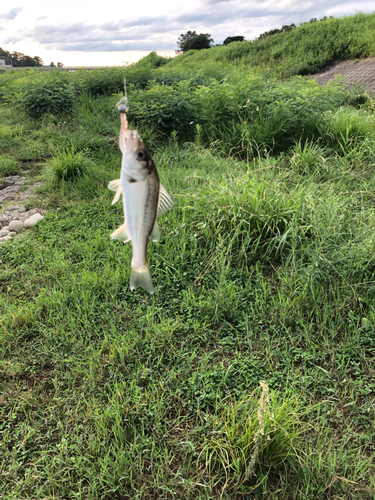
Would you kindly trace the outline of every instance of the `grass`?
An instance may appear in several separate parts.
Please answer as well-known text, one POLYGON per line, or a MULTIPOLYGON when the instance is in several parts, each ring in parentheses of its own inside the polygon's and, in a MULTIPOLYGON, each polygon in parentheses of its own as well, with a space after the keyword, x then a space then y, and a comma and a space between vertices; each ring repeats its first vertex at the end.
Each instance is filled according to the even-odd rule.
POLYGON ((149 245, 149 261, 156 294, 128 290, 132 247, 110 239, 110 233, 124 221, 121 205, 110 206, 113 195, 105 186, 119 176, 121 157, 117 144, 120 121, 114 108, 119 96, 77 96, 76 107, 70 118, 48 114, 37 121, 8 106, 0 107, 0 148, 5 168, 16 166, 31 182, 50 172, 55 182, 44 184, 29 206, 48 209, 43 221, 0 247, 0 496, 6 500, 35 499, 218 499, 370 499, 374 497, 374 326, 375 322, 374 199, 374 125, 370 99, 360 108, 335 85, 321 91, 308 81, 271 82, 245 77, 238 84, 193 86, 182 79, 178 92, 194 94, 190 110, 202 103, 202 123, 194 123, 186 136, 174 128, 177 120, 164 111, 179 104, 170 92, 155 87, 128 92, 134 120, 157 166, 161 180, 177 206, 160 220, 161 243, 149 245), (153 112, 162 101, 163 129, 143 123, 141 104, 149 96, 153 112), (250 106, 239 114, 220 114, 230 95, 250 106), (259 105, 265 129, 245 126, 246 116, 257 116, 259 105), (210 107, 215 114, 219 132, 208 129, 210 107), (306 133, 297 135, 294 117, 304 124, 306 133), (77 162, 86 175, 65 177, 64 171, 77 173, 77 162), (260 144, 272 144, 264 152, 260 144))

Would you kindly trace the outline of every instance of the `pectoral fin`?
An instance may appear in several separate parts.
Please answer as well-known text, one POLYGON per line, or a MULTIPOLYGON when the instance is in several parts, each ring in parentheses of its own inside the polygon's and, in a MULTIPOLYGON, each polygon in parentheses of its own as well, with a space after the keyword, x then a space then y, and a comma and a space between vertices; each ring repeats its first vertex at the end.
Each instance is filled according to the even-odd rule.
POLYGON ((116 192, 116 193, 112 202, 112 205, 116 203, 120 198, 122 193, 122 187, 121 180, 119 179, 111 181, 108 185, 108 188, 116 192))
POLYGON ((151 233, 149 237, 149 239, 153 242, 158 242, 160 237, 159 231, 159 227, 157 219, 156 219, 151 233))
POLYGON ((171 197, 163 185, 160 182, 159 195, 159 200, 158 204, 157 217, 166 213, 174 206, 174 203, 171 197))
POLYGON ((112 203, 112 205, 116 203, 120 198, 122 193, 122 186, 121 183, 117 190, 113 200, 112 203))
POLYGON ((115 179, 117 180, 110 181, 108 185, 108 188, 111 190, 116 192, 121 184, 121 179, 115 179))
POLYGON ((117 239, 124 242, 124 243, 128 242, 131 238, 128 232, 127 228, 125 224, 123 224, 116 230, 111 234, 111 238, 113 239, 117 239))

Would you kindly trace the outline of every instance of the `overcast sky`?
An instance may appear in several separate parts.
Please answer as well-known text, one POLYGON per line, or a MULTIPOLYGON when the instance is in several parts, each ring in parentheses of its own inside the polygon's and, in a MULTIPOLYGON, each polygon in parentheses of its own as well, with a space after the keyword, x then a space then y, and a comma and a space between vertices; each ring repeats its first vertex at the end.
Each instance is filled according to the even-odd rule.
POLYGON ((23 0, 0 3, 0 47, 11 52, 16 51, 32 56, 40 56, 46 64, 60 61, 65 65, 119 65, 137 60, 153 50, 162 55, 174 55, 178 36, 189 30, 211 34, 215 44, 222 43, 227 36, 242 35, 249 40, 268 30, 292 23, 299 24, 314 17, 333 16, 337 17, 358 12, 375 12, 375 0, 360 1, 346 0, 190 0, 135 0, 131 1, 107 0, 103 2, 84 2, 77 0, 65 0, 61 2, 52 2, 48 0, 37 0, 33 2, 23 0))

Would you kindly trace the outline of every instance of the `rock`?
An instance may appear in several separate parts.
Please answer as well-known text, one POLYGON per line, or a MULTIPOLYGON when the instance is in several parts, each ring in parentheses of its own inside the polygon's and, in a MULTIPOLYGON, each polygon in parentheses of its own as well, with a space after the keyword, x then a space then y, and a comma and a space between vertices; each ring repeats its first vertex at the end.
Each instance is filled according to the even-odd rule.
POLYGON ((24 221, 24 226, 26 227, 30 227, 34 225, 40 220, 44 219, 44 216, 39 213, 36 213, 24 221))
POLYGON ((25 206, 21 205, 15 205, 17 206, 13 206, 7 207, 8 212, 9 211, 18 212, 22 213, 27 211, 26 210, 25 206))
POLYGON ((0 242, 4 242, 12 240, 12 236, 11 235, 7 235, 7 236, 0 238, 0 242))
POLYGON ((12 231, 10 232, 9 232, 8 236, 13 236, 17 234, 16 232, 12 231))
POLYGON ((6 231, 6 230, 10 231, 9 226, 5 226, 0 230, 2 231, 6 231))
POLYGON ((10 232, 11 231, 7 230, 1 229, 0 232, 0 238, 7 236, 10 232))
POLYGON ((11 231, 19 232, 22 227, 24 224, 22 221, 18 220, 12 220, 9 224, 9 226, 8 226, 11 231))

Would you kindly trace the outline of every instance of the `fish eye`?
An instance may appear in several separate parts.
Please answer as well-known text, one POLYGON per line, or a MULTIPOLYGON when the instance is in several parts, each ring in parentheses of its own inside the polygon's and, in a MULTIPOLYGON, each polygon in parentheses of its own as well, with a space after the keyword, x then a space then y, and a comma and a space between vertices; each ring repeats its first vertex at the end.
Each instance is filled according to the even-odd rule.
POLYGON ((138 150, 140 151, 137 151, 135 155, 136 159, 141 161, 145 159, 145 154, 142 150, 138 150))

